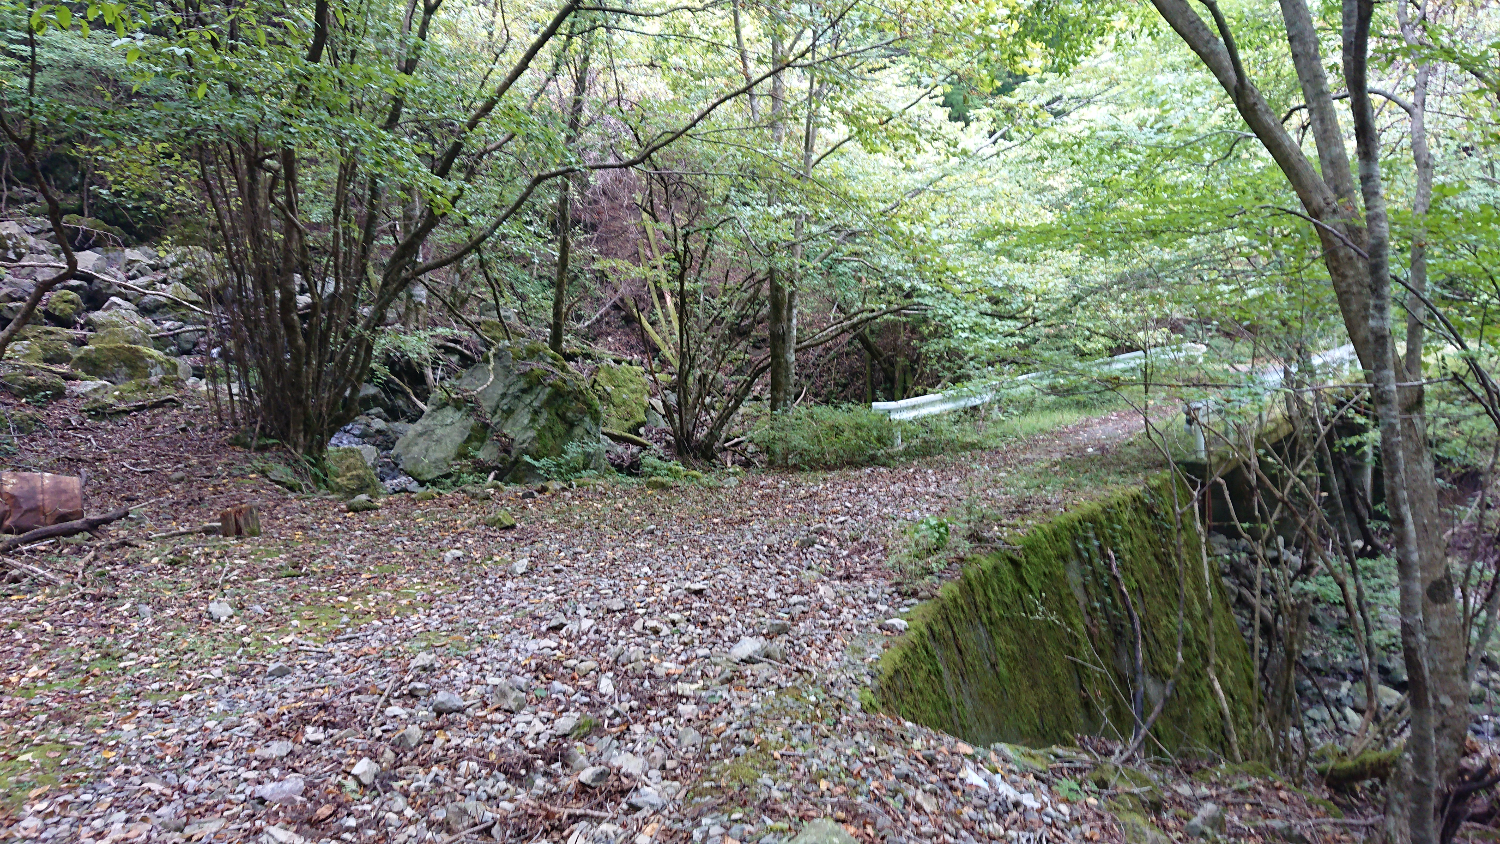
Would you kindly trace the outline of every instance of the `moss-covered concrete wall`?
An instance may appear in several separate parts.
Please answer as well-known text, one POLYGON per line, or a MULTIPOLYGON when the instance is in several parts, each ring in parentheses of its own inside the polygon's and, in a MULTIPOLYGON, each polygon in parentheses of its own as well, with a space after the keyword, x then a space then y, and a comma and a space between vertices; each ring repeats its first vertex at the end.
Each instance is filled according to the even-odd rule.
MULTIPOLYGON (((1216 571, 1210 571, 1207 587, 1190 513, 1186 513, 1180 544, 1175 527, 1173 481, 1163 478, 1143 488, 1083 506, 1029 532, 1016 548, 977 560, 909 618, 910 628, 882 657, 876 694, 883 710, 984 745, 996 741, 1033 744, 1070 743, 1076 735, 1131 736, 1134 632, 1107 559, 1112 551, 1142 623, 1146 673, 1146 713, 1160 700, 1175 663, 1179 608, 1184 625, 1182 669, 1153 734, 1172 753, 1228 753, 1225 722, 1207 675, 1209 624, 1215 631, 1217 675, 1229 704, 1241 746, 1245 746, 1255 685, 1248 650, 1233 620, 1216 571)), ((1176 484, 1175 500, 1186 503, 1187 491, 1176 484)))

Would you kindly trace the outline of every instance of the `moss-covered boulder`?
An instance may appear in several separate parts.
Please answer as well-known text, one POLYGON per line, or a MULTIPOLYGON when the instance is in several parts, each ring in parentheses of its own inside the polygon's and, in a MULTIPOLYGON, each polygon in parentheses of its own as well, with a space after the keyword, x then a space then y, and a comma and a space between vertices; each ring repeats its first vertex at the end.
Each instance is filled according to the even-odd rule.
POLYGON ((63 329, 46 326, 28 326, 17 334, 17 338, 6 350, 5 359, 37 364, 62 365, 69 365, 75 352, 71 333, 63 329))
POLYGON ((376 496, 384 491, 375 472, 358 448, 342 447, 328 449, 325 455, 324 464, 329 488, 337 494, 347 497, 362 495, 376 496))
POLYGON ((82 374, 119 384, 137 380, 162 384, 172 381, 182 380, 177 362, 154 350, 140 345, 117 343, 91 344, 77 351, 72 360, 72 367, 82 374))
POLYGON ((1129 740, 1133 721, 1128 690, 1144 688, 1146 711, 1157 706, 1174 671, 1179 617, 1184 625, 1182 667, 1151 735, 1171 752, 1227 755, 1231 744, 1225 722, 1232 726, 1242 753, 1253 753, 1250 706, 1257 693, 1253 666, 1217 576, 1206 578, 1190 523, 1179 541, 1173 501, 1187 500, 1187 491, 1164 478, 1147 487, 1082 506, 1029 532, 1014 548, 976 561, 909 617, 909 629, 881 658, 876 696, 883 710, 983 745, 999 741, 1040 745, 1071 742, 1078 734, 1129 740), (1120 587, 1128 591, 1141 620, 1145 677, 1137 677, 1134 668, 1135 637, 1120 587), (1208 678, 1208 636, 1216 641, 1215 673, 1228 703, 1228 719, 1208 678))
POLYGON ((603 428, 635 434, 645 425, 649 388, 644 368, 632 365, 604 364, 599 367, 590 382, 590 388, 601 405, 603 428))
POLYGON ((64 396, 66 391, 66 384, 62 378, 52 373, 30 370, 19 370, 0 375, 0 385, 17 398, 33 404, 44 404, 64 396))
POLYGON ((43 311, 48 321, 58 326, 69 327, 75 325, 79 316, 83 310, 84 304, 82 299, 77 293, 67 290, 57 290, 50 294, 43 311))
POLYGON ((117 345, 122 344, 140 346, 151 346, 151 334, 156 331, 156 326, 136 311, 121 308, 113 310, 92 312, 86 318, 86 323, 95 333, 90 339, 90 345, 117 345))
POLYGON ((599 443, 602 420, 601 406, 587 385, 563 359, 538 342, 495 347, 483 362, 468 370, 445 394, 435 397, 427 412, 396 444, 394 454, 404 470, 422 482, 450 473, 458 463, 471 462, 476 468, 497 470, 509 480, 528 480, 536 478, 535 465, 529 461, 560 457, 569 447, 593 450, 593 462, 602 467, 604 454, 599 443))

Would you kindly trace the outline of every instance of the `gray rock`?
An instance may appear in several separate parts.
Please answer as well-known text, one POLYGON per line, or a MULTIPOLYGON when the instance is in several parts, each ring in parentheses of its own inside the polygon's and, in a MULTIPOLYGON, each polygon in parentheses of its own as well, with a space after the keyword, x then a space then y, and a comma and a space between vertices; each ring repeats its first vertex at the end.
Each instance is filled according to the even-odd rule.
POLYGON ((666 804, 666 800, 654 789, 648 786, 642 785, 627 798, 627 803, 632 807, 639 810, 644 809, 655 811, 662 809, 666 804))
POLYGON ((841 826, 829 818, 819 818, 807 823, 793 840, 791 844, 857 844, 856 840, 841 826))
POLYGON ((466 708, 465 702, 456 694, 450 691, 442 691, 437 693, 433 701, 433 710, 440 715, 458 713, 463 712, 466 708))
POLYGON ((1218 834, 1224 829, 1224 816, 1220 806, 1212 802, 1206 802, 1201 805, 1195 815, 1185 826, 1185 832, 1191 838, 1200 838, 1218 834))
POLYGON ((380 503, 372 499, 370 495, 362 493, 350 499, 346 504, 347 512, 356 513, 374 511, 380 509, 380 503))
POLYGON ((677 741, 679 748, 686 749, 694 749, 702 746, 703 742, 703 737, 701 733, 692 727, 685 727, 679 731, 677 741))
POLYGON ((776 636, 785 634, 790 631, 790 626, 788 622, 780 619, 768 622, 765 628, 765 634, 768 636, 776 636))
POLYGON ((909 626, 908 622, 900 618, 890 618, 881 623, 880 627, 886 630, 899 633, 906 631, 909 626))
POLYGON ((153 613, 150 607, 145 604, 137 604, 136 611, 140 618, 148 620, 152 618, 153 613))
POLYGON ((447 826, 454 833, 459 833, 470 829, 489 820, 493 815, 479 801, 470 800, 459 802, 451 803, 444 807, 447 826))
POLYGON ((424 651, 417 654, 413 659, 410 665, 411 669, 416 670, 430 670, 436 667, 438 663, 438 659, 435 653, 431 651, 424 651))
POLYGON ((298 775, 281 780, 267 783, 258 786, 254 791, 254 796, 269 803, 276 803, 286 805, 294 805, 300 800, 304 790, 304 779, 298 775))
POLYGON ((579 774, 579 782, 591 788, 598 788, 605 784, 608 780, 610 776, 610 768, 603 766, 594 766, 583 769, 579 774))
POLYGON ((413 723, 402 730, 392 739, 391 744, 398 749, 410 750, 419 746, 423 739, 423 731, 413 723))
POLYGON ((271 678, 279 678, 287 676, 293 673, 293 669, 287 664, 280 662, 274 662, 266 669, 266 675, 271 678))
POLYGON ((365 786, 373 784, 374 780, 380 769, 378 765, 367 757, 362 757, 350 771, 351 775, 360 783, 365 786))
POLYGON ((463 560, 465 556, 465 552, 459 549, 451 549, 443 553, 442 561, 446 565, 451 565, 463 560))
POLYGON ((632 753, 622 752, 611 758, 609 764, 624 776, 635 778, 643 776, 646 770, 646 760, 632 753))
POLYGON ((279 740, 270 742, 254 751, 253 756, 263 759, 277 759, 282 758, 290 754, 295 747, 290 741, 279 740))
POLYGON ((214 601, 209 603, 207 611, 210 617, 216 621, 223 621, 232 617, 235 615, 235 610, 227 603, 220 601, 214 601))
POLYGON ((705 582, 694 582, 688 584, 684 587, 687 592, 694 594, 699 594, 705 592, 710 586, 705 582))
POLYGON ((526 694, 507 683, 502 683, 492 688, 490 696, 491 702, 503 710, 512 713, 520 712, 527 704, 526 694))
POLYGON ((763 655, 766 647, 766 641, 758 637, 744 637, 732 648, 729 655, 731 659, 737 662, 745 662, 757 659, 763 655))
POLYGON ((563 358, 536 342, 497 346, 483 361, 466 372, 455 385, 459 390, 472 391, 484 418, 475 418, 468 407, 436 402, 396 444, 393 454, 403 470, 424 483, 451 472, 456 461, 476 460, 480 463, 497 463, 508 467, 501 473, 510 481, 535 479, 535 466, 522 457, 537 459, 560 456, 569 444, 578 442, 593 450, 593 468, 604 467, 604 451, 599 445, 603 415, 597 400, 563 358), (503 434, 509 441, 509 451, 503 451, 495 434, 503 434))
POLYGON ((627 608, 627 604, 623 599, 617 598, 612 598, 604 601, 604 609, 608 612, 614 613, 623 611, 627 608))
POLYGON ((588 768, 588 761, 586 755, 576 746, 572 746, 564 753, 563 762, 570 770, 577 772, 581 772, 588 768))
POLYGON ((529 569, 529 562, 523 559, 512 563, 510 569, 512 575, 518 577, 526 574, 529 569))
POLYGON ((1388 686, 1382 684, 1377 686, 1377 698, 1382 709, 1388 709, 1399 703, 1403 696, 1400 692, 1388 686))

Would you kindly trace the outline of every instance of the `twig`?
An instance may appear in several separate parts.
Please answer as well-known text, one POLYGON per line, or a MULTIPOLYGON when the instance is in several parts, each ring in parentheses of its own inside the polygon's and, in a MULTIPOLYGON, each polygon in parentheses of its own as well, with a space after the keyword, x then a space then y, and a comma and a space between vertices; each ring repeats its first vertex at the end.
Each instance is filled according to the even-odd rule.
MULTIPOLYGON (((393 678, 377 703, 371 719, 371 728, 379 717, 385 702, 394 688, 398 681, 393 678)), ((413 670, 410 665, 399 682, 405 683, 410 677, 413 670)))
POLYGON ((147 539, 154 540, 167 539, 196 534, 209 534, 219 531, 221 527, 219 523, 209 523, 197 527, 180 529, 158 534, 149 535, 147 539))
POLYGON ((654 444, 644 438, 624 432, 610 429, 602 429, 603 435, 615 441, 648 449, 654 448, 654 444))
POLYGON ((462 840, 471 834, 484 831, 491 827, 496 823, 496 819, 491 819, 458 832, 443 839, 443 844, 450 844, 462 840))

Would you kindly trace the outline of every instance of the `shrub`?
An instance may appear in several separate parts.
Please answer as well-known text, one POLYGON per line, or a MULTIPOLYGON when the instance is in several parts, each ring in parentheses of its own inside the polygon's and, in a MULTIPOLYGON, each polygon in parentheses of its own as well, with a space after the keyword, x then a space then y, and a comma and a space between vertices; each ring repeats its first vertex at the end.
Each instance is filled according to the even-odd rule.
POLYGON ((808 406, 770 416, 761 427, 748 435, 752 442, 768 454, 772 465, 804 469, 822 469, 884 461, 896 443, 896 425, 885 416, 860 406, 808 406))

